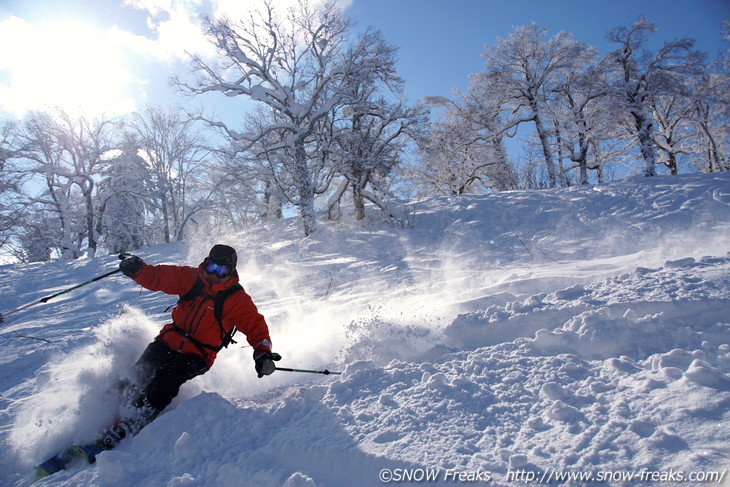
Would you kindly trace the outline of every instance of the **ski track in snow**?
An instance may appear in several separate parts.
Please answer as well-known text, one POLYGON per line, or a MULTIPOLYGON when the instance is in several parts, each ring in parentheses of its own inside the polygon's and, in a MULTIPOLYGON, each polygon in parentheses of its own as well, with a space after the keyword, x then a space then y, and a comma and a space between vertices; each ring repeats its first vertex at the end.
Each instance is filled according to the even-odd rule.
MULTIPOLYGON (((730 460, 730 174, 635 179, 596 187, 428 199, 403 208, 406 225, 396 226, 373 220, 360 223, 321 223, 317 233, 303 240, 296 219, 267 224, 220 239, 239 249, 242 282, 270 324, 275 350, 284 355, 283 366, 344 371, 342 376, 279 373, 257 380, 245 340, 223 352, 211 372, 186 384, 168 410, 135 437, 100 455, 96 466, 58 473, 35 484, 53 486, 384 486, 378 475, 432 472, 439 478, 396 485, 443 485, 485 483, 453 480, 446 475, 490 473, 489 485, 510 486, 551 473, 660 472, 723 472, 730 460)), ((116 386, 166 319, 175 297, 144 291, 119 274, 12 315, 0 327, 0 401, 0 485, 28 486, 30 468, 70 442, 88 441, 112 420, 119 403, 116 386)), ((0 267, 1 313, 100 275, 117 265, 113 256, 87 260, 0 267)), ((198 264, 216 238, 207 235, 191 242, 162 245, 139 252, 147 262, 198 264)), ((630 485, 657 485, 635 477, 630 485)), ((568 485, 597 484, 572 480, 568 485)))

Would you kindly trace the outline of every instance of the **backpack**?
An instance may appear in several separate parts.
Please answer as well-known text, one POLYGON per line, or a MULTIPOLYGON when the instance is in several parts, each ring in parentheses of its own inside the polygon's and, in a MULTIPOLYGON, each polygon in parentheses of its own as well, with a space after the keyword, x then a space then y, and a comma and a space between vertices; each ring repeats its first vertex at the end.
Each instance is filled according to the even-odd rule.
POLYGON ((194 344, 201 351, 204 356, 208 355, 205 349, 209 349, 218 353, 221 349, 227 348, 230 343, 237 344, 233 337, 237 330, 234 325, 227 333, 222 324, 223 308, 224 302, 228 297, 237 292, 243 291, 243 287, 238 283, 218 293, 215 298, 203 292, 204 288, 204 283, 198 276, 196 282, 190 290, 179 298, 175 306, 183 302, 193 300, 202 295, 205 299, 210 299, 214 301, 214 315, 219 325, 222 337, 221 345, 217 347, 203 343, 195 339, 173 322, 173 330, 182 334, 194 344))

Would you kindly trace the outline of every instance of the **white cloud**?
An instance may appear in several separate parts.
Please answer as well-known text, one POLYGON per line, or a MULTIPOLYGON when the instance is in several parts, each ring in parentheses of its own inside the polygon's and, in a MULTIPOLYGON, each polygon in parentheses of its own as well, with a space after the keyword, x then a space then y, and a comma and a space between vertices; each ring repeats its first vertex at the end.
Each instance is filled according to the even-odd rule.
MULTIPOLYGON (((195 53, 210 59, 216 55, 214 47, 199 29, 200 14, 237 19, 247 17, 253 8, 261 8, 261 0, 124 0, 125 4, 147 12, 149 26, 156 35, 152 39, 113 27, 103 30, 89 24, 64 20, 34 24, 13 15, 0 20, 0 101, 0 110, 21 118, 28 110, 58 107, 73 113, 81 111, 90 116, 127 113, 139 108, 147 102, 146 88, 173 73, 172 69, 182 68, 189 58, 187 53, 195 53)), ((273 5, 282 14, 299 0, 274 0, 273 5)), ((353 0, 339 0, 339 5, 345 9, 353 0)), ((325 0, 311 0, 319 4, 325 0)))
MULTIPOLYGON (((244 19, 249 17, 252 11, 260 10, 264 3, 260 0, 124 0, 125 4, 138 9, 147 11, 149 15, 148 22, 150 28, 157 32, 160 48, 169 55, 181 59, 187 59, 185 52, 197 53, 205 57, 211 57, 215 55, 214 48, 201 31, 199 27, 200 15, 208 15, 214 18, 244 19)), ((275 10, 283 16, 289 8, 298 4, 300 0, 272 0, 272 4, 275 10)), ((353 0, 337 0, 338 4, 343 10, 351 4, 353 0)), ((327 0, 309 0, 314 4, 322 4, 327 0)))
POLYGON ((158 57, 170 60, 188 59, 186 52, 197 53, 205 55, 214 55, 213 47, 206 38, 199 26, 199 17, 202 12, 203 2, 196 0, 124 0, 124 4, 147 12, 149 16, 147 22, 149 27, 156 35, 154 51, 158 57))

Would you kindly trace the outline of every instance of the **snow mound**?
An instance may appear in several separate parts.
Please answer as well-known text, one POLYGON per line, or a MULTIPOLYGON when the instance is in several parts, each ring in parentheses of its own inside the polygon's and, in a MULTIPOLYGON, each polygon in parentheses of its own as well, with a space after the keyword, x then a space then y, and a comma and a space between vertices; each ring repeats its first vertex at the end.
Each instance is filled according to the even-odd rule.
MULTIPOLYGON (((413 227, 403 228, 372 220, 360 224, 328 223, 307 239, 300 239, 297 221, 266 224, 223 240, 240 249, 243 284, 270 323, 275 349, 284 356, 281 366, 342 371, 343 375, 276 373, 262 380, 255 377, 249 350, 240 344, 223 352, 212 371, 186 384, 170 408, 133 438, 100 455, 94 467, 57 473, 37 484, 52 486, 371 486, 390 481, 407 485, 486 482, 500 487, 546 479, 565 485, 647 484, 650 472, 677 485, 695 485, 688 477, 727 481, 730 401, 730 174, 632 180, 598 187, 424 200, 411 206, 413 227), (580 480, 556 479, 561 474, 588 475, 580 480)), ((6 453, 0 461, 0 482, 4 485, 27 485, 29 467, 63 443, 90 437, 107 422, 116 400, 112 385, 123 378, 144 346, 168 316, 164 310, 175 298, 142 291, 120 277, 57 302, 19 312, 1 328, 0 439, 6 453)), ((0 285, 12 308, 107 270, 113 258, 90 261, 25 266, 21 285, 15 266, 0 267, 0 285)), ((150 263, 195 263, 218 237, 208 235, 194 242, 146 249, 141 255, 150 263)))

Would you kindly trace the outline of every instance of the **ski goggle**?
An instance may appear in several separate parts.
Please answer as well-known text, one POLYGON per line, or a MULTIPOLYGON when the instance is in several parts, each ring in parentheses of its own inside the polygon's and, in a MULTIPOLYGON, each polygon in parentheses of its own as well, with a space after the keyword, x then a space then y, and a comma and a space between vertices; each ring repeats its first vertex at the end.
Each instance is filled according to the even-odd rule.
POLYGON ((206 272, 210 274, 214 274, 220 278, 226 277, 231 275, 233 270, 233 266, 217 264, 210 259, 206 258, 204 262, 204 268, 206 272))

